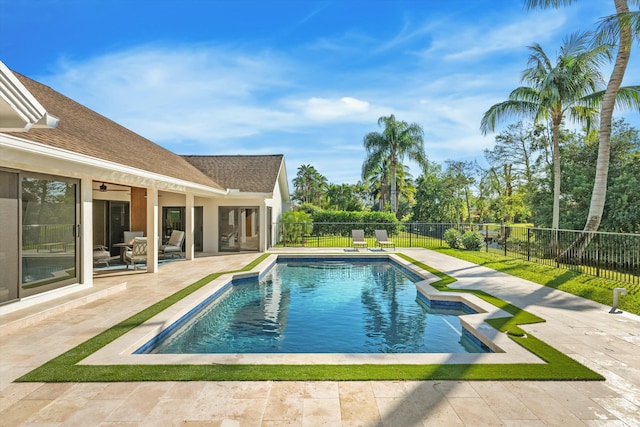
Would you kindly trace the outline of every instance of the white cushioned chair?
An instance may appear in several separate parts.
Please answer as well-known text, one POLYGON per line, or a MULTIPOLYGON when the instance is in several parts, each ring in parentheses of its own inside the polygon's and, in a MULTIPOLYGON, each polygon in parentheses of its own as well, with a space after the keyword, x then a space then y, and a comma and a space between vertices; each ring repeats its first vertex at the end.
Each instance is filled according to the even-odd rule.
POLYGON ((166 244, 159 247, 159 253, 165 256, 170 253, 172 255, 177 254, 180 258, 182 250, 182 246, 184 239, 185 235, 184 231, 177 230, 173 230, 169 239, 166 244))
POLYGON ((147 237, 135 237, 132 246, 130 250, 126 250, 124 254, 124 258, 126 265, 127 270, 130 264, 132 265, 134 270, 136 269, 136 265, 141 263, 146 264, 147 258, 147 237))

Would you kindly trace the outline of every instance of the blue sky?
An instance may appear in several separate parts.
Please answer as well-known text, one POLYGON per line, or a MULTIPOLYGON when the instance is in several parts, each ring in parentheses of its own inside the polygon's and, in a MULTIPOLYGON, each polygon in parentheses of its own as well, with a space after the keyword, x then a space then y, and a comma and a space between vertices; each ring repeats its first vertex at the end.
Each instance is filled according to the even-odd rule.
MULTIPOLYGON (((174 0, 0 0, 0 58, 8 67, 37 80, 178 154, 285 154, 290 180, 301 164, 311 164, 332 183, 357 183, 366 154, 361 141, 368 132, 379 130, 377 118, 394 113, 397 119, 420 124, 424 129, 425 150, 430 160, 441 163, 448 159, 483 161, 483 149, 493 146, 494 135, 482 136, 479 130, 481 116, 492 104, 505 100, 511 90, 520 85, 520 73, 526 67, 530 44, 538 43, 554 58, 563 38, 576 31, 593 30, 598 19, 613 12, 613 1, 585 0, 560 10, 525 11, 521 0, 372 0, 362 1, 174 0)), ((638 49, 633 50, 625 84, 640 84, 638 49)), ((640 129, 639 113, 618 113, 640 129)), ((410 170, 415 178, 421 171, 414 165, 410 170)))

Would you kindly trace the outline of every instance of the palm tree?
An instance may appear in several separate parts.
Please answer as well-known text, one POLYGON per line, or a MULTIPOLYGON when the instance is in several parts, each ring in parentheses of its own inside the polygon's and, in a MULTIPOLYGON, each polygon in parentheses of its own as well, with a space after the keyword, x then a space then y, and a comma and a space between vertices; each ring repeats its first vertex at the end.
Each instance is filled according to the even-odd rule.
POLYGON ((293 182, 295 189, 293 198, 303 203, 311 203, 320 206, 322 200, 322 196, 327 186, 327 178, 318 172, 315 167, 309 164, 299 166, 297 175, 293 180, 293 182))
MULTIPOLYGON (((616 14, 601 21, 599 32, 606 39, 616 39, 618 49, 613 69, 603 97, 600 115, 599 138, 599 145, 596 174, 588 216, 584 229, 586 231, 597 231, 601 221, 605 203, 610 155, 610 141, 614 107, 620 103, 629 106, 636 107, 640 106, 640 87, 630 88, 621 88, 622 81, 629 61, 633 37, 637 37, 640 33, 640 12, 630 13, 627 0, 614 0, 616 14)), ((544 8, 552 7, 556 8, 571 4, 573 0, 525 0, 525 6, 530 9, 539 7, 544 8)), ((632 0, 633 4, 640 6, 640 0, 632 0)))
POLYGON ((382 158, 380 163, 375 165, 373 164, 368 165, 367 169, 362 171, 362 178, 369 190, 369 194, 372 199, 378 201, 378 211, 384 211, 385 206, 388 201, 387 197, 389 194, 389 175, 388 158, 382 158))
POLYGON ((397 174, 398 168, 405 156, 422 165, 426 164, 426 157, 424 153, 423 131, 421 126, 416 123, 409 124, 404 121, 397 121, 393 114, 387 117, 383 116, 378 119, 378 126, 384 125, 383 133, 373 132, 366 135, 363 140, 364 146, 367 151, 367 157, 363 163, 362 174, 363 178, 367 176, 370 171, 381 165, 384 159, 388 159, 391 171, 391 178, 390 187, 391 198, 390 202, 393 212, 397 213, 397 174))
POLYGON ((493 105, 484 115, 481 122, 481 129, 484 134, 494 130, 499 120, 516 116, 532 118, 535 123, 551 120, 552 130, 552 154, 554 185, 552 228, 559 229, 560 169, 559 136, 562 123, 567 114, 576 122, 590 126, 597 113, 596 107, 600 99, 597 95, 597 90, 603 81, 598 66, 610 55, 607 47, 602 45, 591 48, 588 44, 590 33, 575 33, 563 42, 555 64, 553 64, 540 45, 536 44, 529 47, 531 51, 527 69, 523 71, 522 81, 530 85, 517 88, 511 92, 507 101, 493 105))

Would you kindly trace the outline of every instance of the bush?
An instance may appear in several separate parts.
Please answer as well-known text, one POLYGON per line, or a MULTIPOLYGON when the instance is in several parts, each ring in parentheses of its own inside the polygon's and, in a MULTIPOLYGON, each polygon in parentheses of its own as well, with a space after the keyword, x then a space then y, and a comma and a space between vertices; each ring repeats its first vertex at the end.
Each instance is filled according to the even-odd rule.
POLYGON ((476 231, 467 231, 462 237, 462 242, 465 249, 474 251, 478 251, 481 249, 484 240, 483 235, 476 231))
POLYGON ((444 232, 443 238, 449 247, 455 249, 463 249, 477 251, 481 249, 484 241, 483 235, 476 231, 468 231, 463 234, 458 230, 454 228, 450 228, 444 232))
POLYGON ((282 214, 283 236, 280 238, 287 243, 299 242, 303 242, 305 236, 310 234, 312 229, 312 222, 311 215, 302 211, 287 211, 282 214))
POLYGON ((462 234, 458 230, 454 228, 449 228, 451 229, 446 230, 443 237, 448 246, 453 249, 459 249, 463 247, 462 234))

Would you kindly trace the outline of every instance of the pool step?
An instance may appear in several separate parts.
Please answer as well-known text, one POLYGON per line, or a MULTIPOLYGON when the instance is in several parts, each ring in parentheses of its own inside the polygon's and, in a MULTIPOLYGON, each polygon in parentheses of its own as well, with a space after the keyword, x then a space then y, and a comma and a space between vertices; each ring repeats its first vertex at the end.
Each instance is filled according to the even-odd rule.
MULTIPOLYGON (((127 287, 127 281, 121 283, 104 287, 92 287, 83 289, 45 301, 36 303, 28 304, 23 308, 6 313, 0 314, 0 336, 7 335, 53 316, 60 314, 81 306, 112 295, 119 292, 124 291, 127 287)), ((23 301, 15 303, 20 305, 23 301)))

